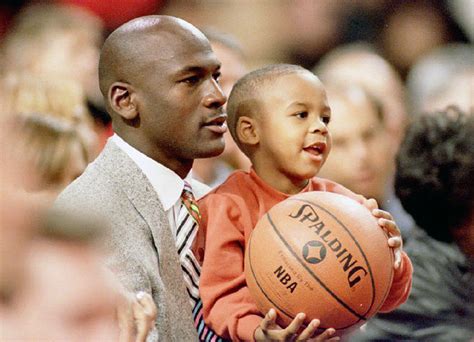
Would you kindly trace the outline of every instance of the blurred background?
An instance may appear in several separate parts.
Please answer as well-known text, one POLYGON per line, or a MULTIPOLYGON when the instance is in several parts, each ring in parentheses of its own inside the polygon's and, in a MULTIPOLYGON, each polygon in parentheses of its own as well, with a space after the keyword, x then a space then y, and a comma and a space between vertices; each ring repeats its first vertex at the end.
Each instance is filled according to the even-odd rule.
MULTIPOLYGON (((77 5, 95 15, 103 22, 105 32, 111 31, 128 20, 138 16, 157 13, 178 16, 201 28, 210 26, 233 35, 240 41, 248 57, 250 66, 256 66, 272 62, 284 62, 297 63, 309 68, 315 65, 324 54, 339 45, 356 41, 366 41, 374 44, 378 51, 392 63, 402 75, 406 76, 408 69, 422 56, 435 48, 450 42, 471 42, 474 35, 473 13, 474 5, 471 0, 363 0, 359 1, 347 0, 149 0, 113 0, 105 1, 83 0, 58 0, 53 2, 77 5)), ((0 6, 0 33, 4 38, 17 14, 27 5, 34 3, 44 4, 50 1, 5 0, 0 6)))
MULTIPOLYGON (((52 222, 41 218, 59 192, 83 172, 85 168, 100 152, 113 130, 98 87, 97 68, 101 45, 109 33, 122 24, 138 16, 160 14, 181 17, 204 31, 222 63, 221 85, 227 95, 236 80, 246 72, 271 63, 294 63, 314 71, 328 87, 329 102, 333 110, 332 132, 335 145, 321 175, 334 180, 368 197, 375 197, 381 206, 394 214, 406 240, 416 225, 397 199, 394 188, 395 160, 407 126, 419 113, 441 111, 451 104, 472 115, 474 92, 474 0, 114 0, 60 0, 54 1, 2 0, 0 6, 0 192, 0 315, 5 324, 0 333, 0 337, 42 336, 54 340, 55 325, 65 327, 63 302, 51 307, 44 299, 48 290, 58 284, 53 276, 37 279, 38 288, 24 280, 36 276, 35 269, 49 265, 51 274, 57 274, 76 266, 84 259, 70 255, 73 245, 91 258, 80 294, 97 295, 97 287, 115 294, 99 270, 90 265, 100 265, 102 251, 93 249, 105 223, 83 222, 79 218, 53 220, 54 234, 48 233, 52 222), (50 313, 49 325, 38 324, 38 317, 50 313), (89 231, 84 227, 92 227, 89 239, 77 232, 89 231), (367 126, 359 132, 354 128, 363 121, 367 126), (372 175, 370 181, 360 179, 359 174, 372 175), (64 260, 62 264, 47 263, 51 259, 64 260)), ((211 186, 219 185, 234 169, 248 169, 249 163, 227 135, 226 150, 221 157, 197 161, 193 168, 194 176, 211 186)), ((78 341, 116 338, 117 330, 101 331, 94 322, 71 318, 62 336, 76 336, 78 341)), ((79 316, 109 321, 114 299, 109 298, 101 315, 88 305, 79 316)), ((91 301, 104 300, 96 295, 91 301)))

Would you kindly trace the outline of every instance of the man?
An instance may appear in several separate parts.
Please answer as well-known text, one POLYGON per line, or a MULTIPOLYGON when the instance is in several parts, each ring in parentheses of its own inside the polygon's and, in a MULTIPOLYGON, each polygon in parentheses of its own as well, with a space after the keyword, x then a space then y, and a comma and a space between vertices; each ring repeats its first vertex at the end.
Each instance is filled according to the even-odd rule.
MULTIPOLYGON (((194 326, 189 294, 195 294, 189 287, 190 277, 180 262, 175 235, 181 231, 181 198, 186 180, 192 187, 196 198, 207 189, 191 179, 189 173, 194 159, 215 156, 223 151, 226 119, 223 109, 226 98, 218 84, 220 65, 206 37, 192 25, 180 19, 167 16, 147 16, 130 21, 113 32, 104 43, 99 64, 100 87, 116 133, 108 142, 103 151, 81 176, 59 196, 57 206, 85 210, 94 210, 110 220, 111 228, 109 265, 129 291, 145 291, 151 293, 158 308, 156 327, 148 340, 177 341, 192 341, 198 338, 194 326)), ((202 259, 202 243, 194 243, 190 232, 193 250, 198 261, 202 259)), ((183 250, 190 251, 190 243, 183 250)))

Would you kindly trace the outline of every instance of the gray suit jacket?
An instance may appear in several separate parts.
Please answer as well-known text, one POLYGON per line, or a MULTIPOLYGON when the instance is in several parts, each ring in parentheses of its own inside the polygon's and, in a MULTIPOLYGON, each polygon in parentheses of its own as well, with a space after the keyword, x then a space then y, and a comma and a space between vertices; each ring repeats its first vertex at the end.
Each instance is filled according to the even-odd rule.
POLYGON ((196 330, 193 325, 192 312, 174 240, 167 217, 158 196, 144 174, 128 155, 113 143, 109 141, 99 157, 87 167, 84 173, 61 193, 54 205, 60 208, 80 212, 86 215, 93 212, 108 220, 111 227, 111 233, 107 243, 111 253, 108 259, 108 265, 126 288, 134 292, 142 290, 151 294, 158 308, 156 327, 150 335, 148 341, 198 341, 196 330))

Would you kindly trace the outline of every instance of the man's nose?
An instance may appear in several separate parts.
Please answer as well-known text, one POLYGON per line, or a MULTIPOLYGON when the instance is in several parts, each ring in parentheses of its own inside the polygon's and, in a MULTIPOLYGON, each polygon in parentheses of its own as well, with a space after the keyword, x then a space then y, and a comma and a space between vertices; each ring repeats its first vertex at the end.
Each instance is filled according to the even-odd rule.
POLYGON ((224 105, 227 100, 227 98, 220 86, 218 82, 213 78, 211 78, 210 81, 209 87, 207 91, 207 93, 204 98, 204 105, 209 108, 219 108, 224 105))

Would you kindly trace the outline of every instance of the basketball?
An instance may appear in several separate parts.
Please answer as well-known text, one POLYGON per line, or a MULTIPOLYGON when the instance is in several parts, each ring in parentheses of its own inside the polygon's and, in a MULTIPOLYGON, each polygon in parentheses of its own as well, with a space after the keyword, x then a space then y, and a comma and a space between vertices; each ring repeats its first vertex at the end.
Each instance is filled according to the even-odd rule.
POLYGON ((388 246, 386 234, 366 207, 348 197, 334 193, 314 191, 293 196, 281 202, 268 211, 258 222, 247 244, 245 256, 245 274, 248 287, 260 310, 264 315, 271 308, 276 309, 278 316, 277 323, 285 328, 300 311, 306 314, 305 324, 316 318, 321 321, 319 331, 332 327, 341 335, 361 326, 368 319, 377 313, 387 297, 392 282, 393 272, 393 253, 388 246))

